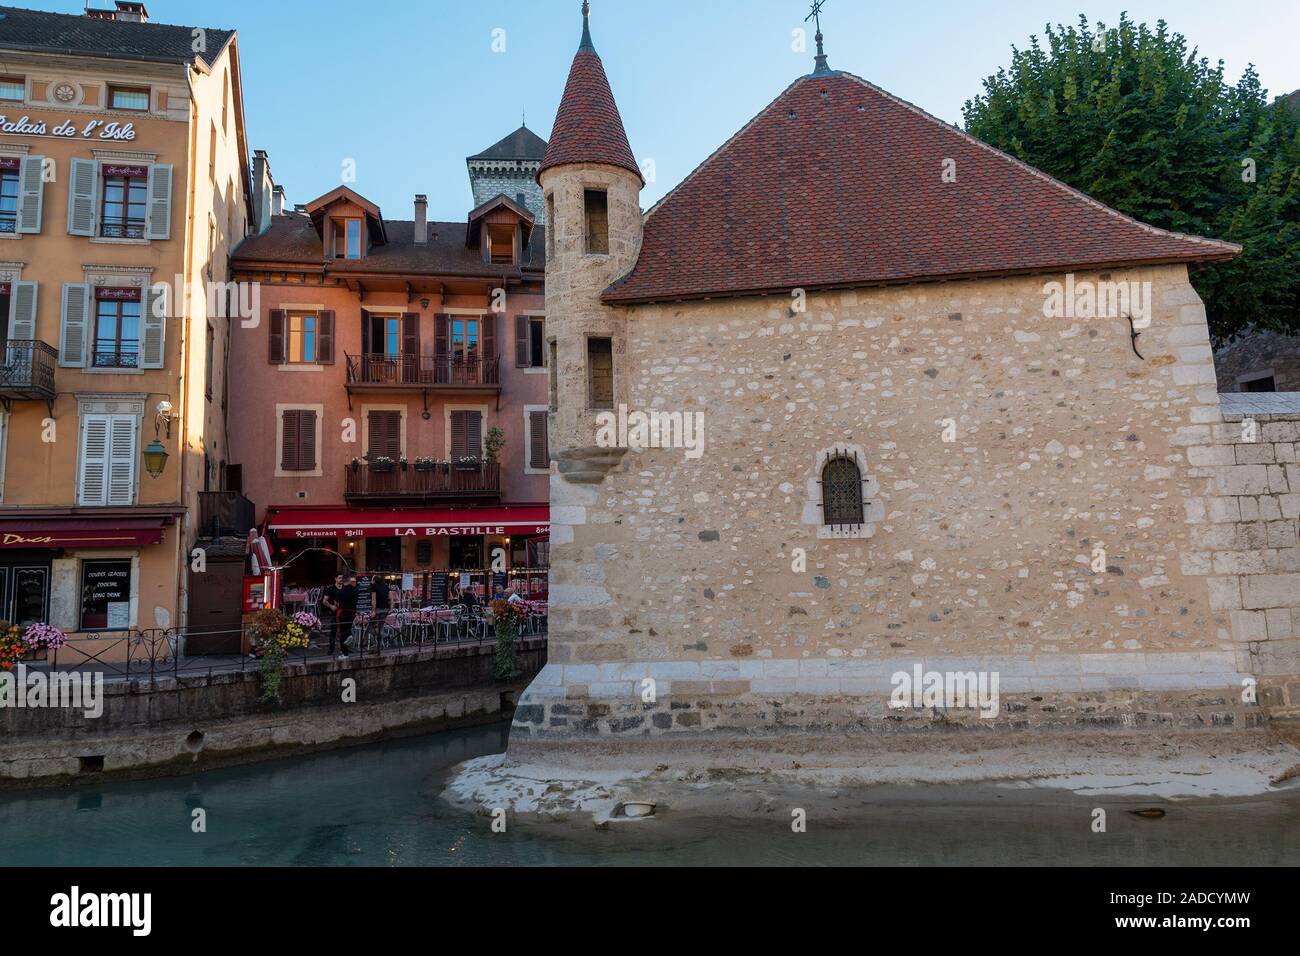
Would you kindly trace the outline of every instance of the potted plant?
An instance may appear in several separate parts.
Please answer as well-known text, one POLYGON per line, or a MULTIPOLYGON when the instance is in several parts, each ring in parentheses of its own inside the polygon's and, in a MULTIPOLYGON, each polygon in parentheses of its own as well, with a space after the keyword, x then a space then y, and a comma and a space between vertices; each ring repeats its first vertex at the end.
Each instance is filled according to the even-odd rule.
MULTIPOLYGON (((281 687, 285 657, 290 650, 307 648, 310 642, 310 629, 297 621, 298 615, 292 621, 277 609, 269 608, 257 613, 249 629, 255 655, 260 659, 262 691, 260 699, 265 703, 279 703, 281 699, 281 687)), ((314 620, 318 626, 320 622, 310 615, 301 615, 314 620)))
POLYGON ((435 471, 438 464, 435 459, 423 457, 415 460, 415 469, 417 473, 430 473, 435 471))
POLYGON ((408 471, 408 459, 404 457, 399 459, 399 464, 400 470, 404 472, 408 471))
POLYGON ((26 660, 43 660, 47 658, 49 650, 61 648, 67 644, 67 638, 61 630, 51 625, 43 623, 37 623, 29 626, 22 636, 22 640, 27 649, 26 660))
POLYGON ((481 458, 475 456, 467 456, 459 459, 456 464, 457 471, 464 472, 471 472, 480 471, 482 464, 481 458))
POLYGON ((0 621, 0 671, 8 672, 27 655, 28 648, 23 639, 23 633, 21 628, 6 621, 0 621))
POLYGON ((517 637, 526 619, 527 613, 523 606, 507 600, 499 600, 492 603, 493 618, 497 640, 494 659, 494 675, 498 681, 508 681, 519 677, 517 658, 517 637))
POLYGON ((360 459, 354 458, 351 462, 351 468, 354 474, 358 472, 361 464, 360 459))
POLYGON ((505 447, 506 443, 504 432, 498 427, 494 426, 488 431, 485 441, 485 460, 487 464, 494 465, 498 463, 501 450, 505 447))
POLYGON ((385 456, 380 456, 369 459, 369 467, 371 472, 377 474, 385 474, 392 473, 395 467, 395 463, 393 459, 385 456))

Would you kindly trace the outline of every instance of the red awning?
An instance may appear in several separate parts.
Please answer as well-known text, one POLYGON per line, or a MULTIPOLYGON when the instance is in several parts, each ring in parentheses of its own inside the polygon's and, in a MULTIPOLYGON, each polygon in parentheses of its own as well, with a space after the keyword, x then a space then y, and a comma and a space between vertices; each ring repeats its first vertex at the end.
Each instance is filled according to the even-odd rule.
POLYGON ((41 518, 14 515, 0 517, 0 549, 118 548, 135 547, 158 544, 162 539, 165 518, 135 518, 66 516, 41 518))
POLYGON ((300 539, 327 538, 357 539, 391 537, 430 537, 516 535, 529 536, 549 534, 549 506, 521 506, 477 509, 442 509, 365 510, 357 509, 271 509, 268 518, 268 532, 279 537, 300 539))

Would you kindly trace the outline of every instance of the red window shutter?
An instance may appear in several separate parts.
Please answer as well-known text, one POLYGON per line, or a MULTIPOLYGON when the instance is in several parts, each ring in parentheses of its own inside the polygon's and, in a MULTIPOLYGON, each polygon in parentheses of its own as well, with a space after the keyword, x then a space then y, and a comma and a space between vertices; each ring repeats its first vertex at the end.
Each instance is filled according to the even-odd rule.
POLYGON ((331 365, 335 363, 334 333, 335 327, 335 313, 331 311, 323 311, 319 314, 318 341, 318 364, 331 365))
POLYGON ((316 447, 316 412, 312 410, 299 411, 300 418, 299 471, 313 471, 317 468, 316 447))
POLYGON ((269 364, 277 365, 285 363, 286 359, 285 337, 286 325, 286 312, 279 310, 272 310, 270 314, 269 333, 269 353, 268 358, 269 364))
POLYGON ((282 428, 281 470, 287 472, 302 470, 299 464, 300 436, 301 432, 300 412, 293 410, 283 412, 282 428))
POLYGON ((548 411, 530 411, 530 432, 529 467, 535 469, 549 469, 548 426, 548 411))
POLYGON ((528 316, 519 315, 515 319, 515 349, 516 353, 515 362, 516 366, 521 368, 528 367, 530 363, 529 345, 530 341, 530 321, 528 316))

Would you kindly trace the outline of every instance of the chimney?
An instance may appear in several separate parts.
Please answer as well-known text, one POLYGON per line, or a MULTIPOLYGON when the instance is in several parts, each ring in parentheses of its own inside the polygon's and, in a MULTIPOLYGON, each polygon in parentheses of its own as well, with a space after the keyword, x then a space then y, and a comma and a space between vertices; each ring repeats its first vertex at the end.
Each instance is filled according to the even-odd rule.
POLYGON ((254 154, 252 184, 255 225, 258 234, 264 233, 270 228, 273 202, 272 192, 274 185, 270 170, 268 154, 263 150, 256 150, 254 154))
POLYGON ((121 21, 146 23, 150 19, 144 3, 131 0, 116 0, 116 20, 121 21))
POLYGON ((415 213, 414 240, 416 244, 428 244, 428 209, 427 194, 417 194, 415 198, 415 213))
POLYGON ((273 216, 283 216, 285 208, 285 192, 284 187, 277 185, 273 187, 272 200, 272 205, 271 212, 273 216))

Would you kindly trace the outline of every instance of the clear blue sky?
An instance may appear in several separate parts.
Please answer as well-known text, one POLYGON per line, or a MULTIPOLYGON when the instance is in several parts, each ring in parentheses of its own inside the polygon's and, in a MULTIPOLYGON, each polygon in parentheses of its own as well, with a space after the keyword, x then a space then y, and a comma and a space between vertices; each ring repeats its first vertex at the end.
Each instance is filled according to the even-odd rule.
MULTIPOLYGON (((307 202, 339 184, 343 160, 356 160, 358 191, 380 204, 388 218, 410 218, 414 193, 428 193, 434 219, 462 220, 471 205, 464 160, 516 128, 525 110, 530 128, 547 137, 580 35, 580 0, 165 0, 146 0, 153 21, 239 29, 251 146, 268 150, 275 176, 293 202, 307 202), (492 50, 495 29, 505 30, 505 53, 492 50)), ((822 20, 831 67, 856 73, 950 122, 960 122, 962 102, 981 91, 981 80, 1009 62, 1011 45, 1023 45, 1048 22, 1074 23, 1081 12, 1112 26, 1124 9, 1137 21, 1165 20, 1213 61, 1224 59, 1231 82, 1253 61, 1273 95, 1300 88, 1300 2, 1265 0, 1242 5, 1215 0, 931 0, 899 3, 880 0, 827 0, 822 20)), ((638 159, 654 159, 658 178, 642 195, 649 207, 799 75, 811 71, 812 55, 791 52, 791 30, 801 26, 810 6, 802 0, 593 0, 593 31, 638 159)), ((9 0, 16 4, 66 12, 81 11, 81 0, 9 0)))

